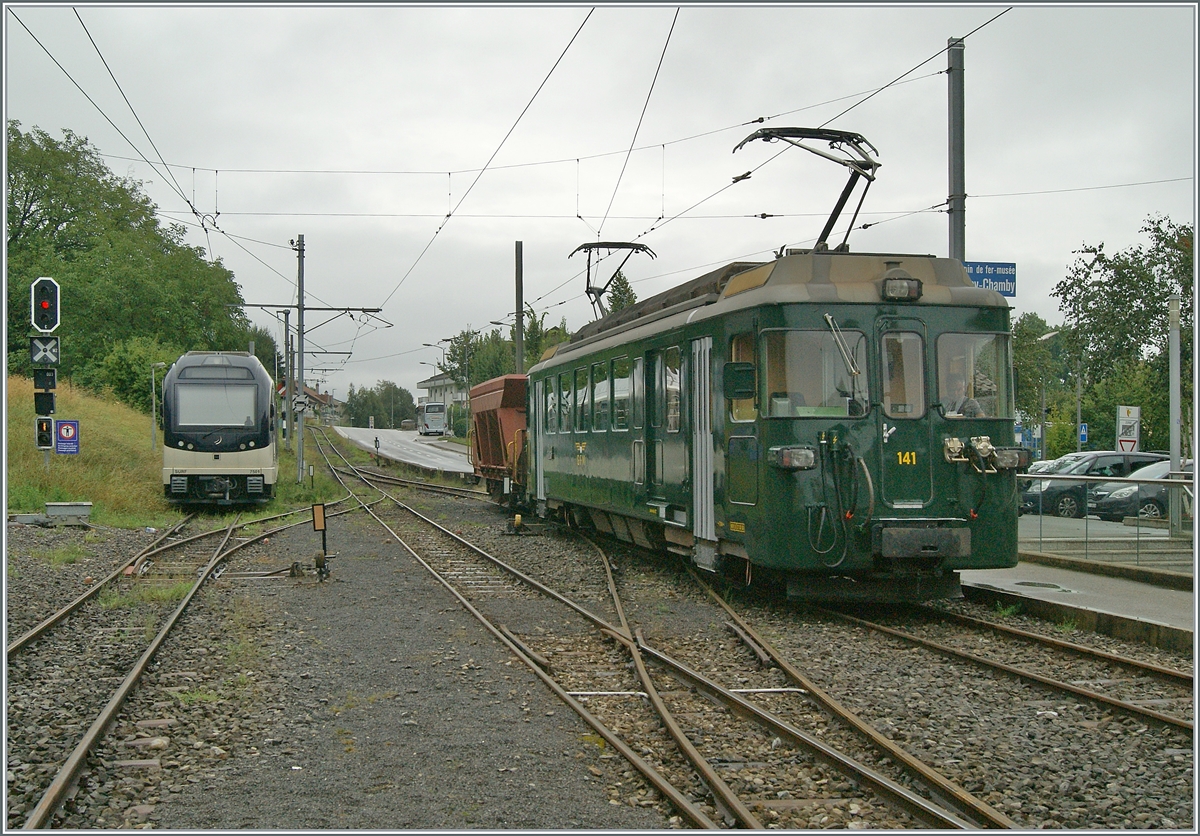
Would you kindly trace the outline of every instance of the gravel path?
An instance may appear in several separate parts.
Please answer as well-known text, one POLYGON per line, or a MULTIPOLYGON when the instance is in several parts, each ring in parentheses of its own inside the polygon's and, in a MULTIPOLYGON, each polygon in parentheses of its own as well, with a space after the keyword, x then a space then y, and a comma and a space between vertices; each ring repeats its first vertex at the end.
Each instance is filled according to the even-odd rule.
MULTIPOLYGON (((624 792, 631 773, 571 710, 564 706, 371 521, 356 514, 329 519, 329 551, 338 553, 331 580, 224 581, 207 589, 183 634, 167 641, 145 683, 129 701, 55 826, 148 827, 176 829, 649 829, 673 826, 662 815, 624 792)), ((320 537, 303 525, 253 548, 247 568, 274 568, 311 560, 320 537)), ((44 539, 84 541, 83 532, 10 529, 9 549, 25 551, 44 539)), ((71 566, 60 566, 58 587, 79 583, 71 566)))

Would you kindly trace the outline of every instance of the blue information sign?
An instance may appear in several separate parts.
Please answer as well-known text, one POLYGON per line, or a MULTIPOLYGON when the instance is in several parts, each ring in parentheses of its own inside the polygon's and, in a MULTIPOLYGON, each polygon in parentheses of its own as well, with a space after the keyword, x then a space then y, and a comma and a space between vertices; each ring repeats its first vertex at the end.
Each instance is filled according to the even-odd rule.
POLYGON ((977 287, 994 290, 1007 297, 1016 297, 1016 263, 963 262, 970 279, 977 287))
POLYGON ((1080 423, 1079 432, 1079 439, 1081 443, 1086 443, 1088 440, 1088 426, 1086 422, 1080 423))
POLYGON ((56 454, 78 454, 80 450, 79 443, 79 420, 55 420, 56 454))

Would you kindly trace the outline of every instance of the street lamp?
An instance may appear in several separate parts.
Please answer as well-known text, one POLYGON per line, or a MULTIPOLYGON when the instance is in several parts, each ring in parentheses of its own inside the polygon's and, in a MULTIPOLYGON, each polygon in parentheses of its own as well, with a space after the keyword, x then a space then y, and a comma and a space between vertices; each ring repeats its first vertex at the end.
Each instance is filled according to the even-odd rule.
POLYGON ((165 368, 167 364, 164 362, 156 362, 151 364, 150 368, 151 374, 151 386, 150 388, 152 400, 152 419, 151 430, 152 452, 156 449, 157 424, 156 391, 155 370, 159 368, 165 368))
MULTIPOLYGON (((1046 411, 1045 378, 1045 370, 1043 370, 1041 385, 1041 404, 1040 427, 1041 449, 1041 459, 1046 459, 1046 423, 1045 419, 1046 411)), ((1047 333, 1041 336, 1036 340, 1039 342, 1044 342, 1056 336, 1059 332, 1058 329, 1047 333)))

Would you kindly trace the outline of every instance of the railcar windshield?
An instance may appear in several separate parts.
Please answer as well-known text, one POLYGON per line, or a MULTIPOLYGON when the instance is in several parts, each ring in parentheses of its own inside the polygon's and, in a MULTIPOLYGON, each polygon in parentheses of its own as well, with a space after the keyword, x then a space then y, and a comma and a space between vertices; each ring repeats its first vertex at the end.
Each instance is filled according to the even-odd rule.
POLYGON ((230 427, 253 428, 258 414, 257 405, 258 387, 253 384, 197 383, 177 384, 175 389, 176 399, 175 423, 178 428, 195 427, 230 427))
POLYGON ((940 335, 937 342, 939 399, 947 418, 1014 418, 1014 405, 1010 382, 1010 336, 1005 334, 961 333, 948 333, 940 335))
POLYGON ((769 330, 764 332, 765 363, 764 372, 767 388, 767 416, 775 417, 859 416, 865 414, 868 400, 865 375, 851 373, 867 367, 867 342, 863 332, 848 330, 769 330))

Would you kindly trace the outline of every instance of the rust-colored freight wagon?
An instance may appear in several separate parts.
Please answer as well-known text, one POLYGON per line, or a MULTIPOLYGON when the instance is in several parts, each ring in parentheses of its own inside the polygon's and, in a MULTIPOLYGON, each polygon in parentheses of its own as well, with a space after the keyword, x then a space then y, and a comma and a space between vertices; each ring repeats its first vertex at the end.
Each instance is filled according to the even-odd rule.
POLYGON ((470 390, 471 426, 470 451, 476 475, 485 480, 488 492, 498 500, 520 494, 525 480, 525 452, 527 379, 525 375, 509 374, 480 383, 470 390))

